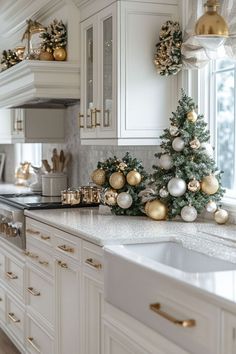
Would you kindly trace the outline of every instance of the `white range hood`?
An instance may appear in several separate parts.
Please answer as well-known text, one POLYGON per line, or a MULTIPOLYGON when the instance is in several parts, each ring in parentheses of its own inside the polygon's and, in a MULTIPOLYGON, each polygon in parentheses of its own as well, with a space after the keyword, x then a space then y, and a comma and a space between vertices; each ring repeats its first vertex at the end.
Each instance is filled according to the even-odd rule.
POLYGON ((76 63, 67 61, 63 62, 55 61, 49 61, 25 60, 0 73, 0 108, 31 107, 55 107, 68 106, 77 102, 80 98, 80 78, 79 65, 76 63))

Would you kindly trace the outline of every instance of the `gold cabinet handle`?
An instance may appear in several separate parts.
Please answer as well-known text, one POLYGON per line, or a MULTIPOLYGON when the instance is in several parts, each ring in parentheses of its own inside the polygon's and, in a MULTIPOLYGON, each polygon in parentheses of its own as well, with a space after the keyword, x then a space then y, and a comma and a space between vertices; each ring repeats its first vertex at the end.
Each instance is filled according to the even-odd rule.
POLYGON ((102 111, 96 108, 94 109, 95 119, 95 127, 100 126, 100 122, 99 124, 97 113, 100 113, 102 111))
POLYGON ((39 258, 39 256, 35 254, 28 251, 27 252, 26 250, 25 255, 33 259, 35 259, 39 258))
POLYGON ((36 296, 40 296, 41 295, 39 291, 36 290, 32 287, 28 287, 27 290, 31 295, 36 296))
POLYGON ((150 304, 150 309, 162 317, 174 324, 182 327, 187 328, 196 326, 196 321, 192 319, 183 320, 179 320, 174 317, 171 315, 161 310, 161 304, 159 303, 153 303, 155 304, 150 304))
POLYGON ((49 262, 47 261, 39 260, 38 263, 42 265, 47 266, 49 265, 49 262))
POLYGON ((26 229, 26 233, 27 232, 33 235, 39 235, 40 233, 41 232, 31 229, 26 229))
POLYGON ((34 338, 32 337, 27 337, 27 340, 28 342, 35 350, 36 351, 39 353, 41 352, 39 348, 34 342, 34 338))
POLYGON ((14 279, 18 279, 18 276, 11 272, 6 272, 6 275, 8 278, 13 280, 14 279))
POLYGON ((79 114, 79 128, 84 128, 84 115, 83 114, 79 114))
POLYGON ((57 260, 58 265, 62 268, 68 269, 68 266, 66 262, 58 261, 57 260))
POLYGON ((88 128, 96 128, 96 122, 94 114, 95 113, 95 109, 90 109, 91 122, 91 126, 88 128))
POLYGON ((102 264, 94 261, 93 258, 89 258, 85 260, 85 263, 92 267, 97 269, 101 269, 102 268, 102 264))
POLYGON ((14 323, 19 323, 20 321, 20 319, 16 318, 14 314, 15 313, 8 313, 8 316, 10 320, 14 323))
POLYGON ((66 245, 60 245, 56 247, 65 252, 71 253, 74 253, 74 248, 71 247, 66 245))
POLYGON ((43 240, 45 240, 45 241, 50 239, 50 236, 42 235, 39 237, 43 240))

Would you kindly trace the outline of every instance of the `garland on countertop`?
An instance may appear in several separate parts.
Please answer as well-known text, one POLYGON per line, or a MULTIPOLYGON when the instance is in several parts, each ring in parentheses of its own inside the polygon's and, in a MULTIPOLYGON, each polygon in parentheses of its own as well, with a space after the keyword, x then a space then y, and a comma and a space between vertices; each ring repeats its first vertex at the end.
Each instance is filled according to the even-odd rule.
POLYGON ((140 160, 131 157, 131 155, 127 152, 123 158, 119 159, 115 156, 97 164, 97 169, 92 173, 91 178, 94 183, 104 188, 103 198, 103 202, 110 207, 113 214, 120 215, 128 215, 132 216, 143 215, 142 209, 143 203, 140 193, 145 189, 145 182, 148 176, 144 169, 140 160))
POLYGON ((170 20, 163 24, 161 28, 159 37, 159 41, 156 45, 156 51, 154 59, 154 63, 156 67, 158 73, 163 76, 175 75, 181 70, 182 66, 181 46, 182 44, 182 32, 180 26, 178 22, 174 22, 170 20))

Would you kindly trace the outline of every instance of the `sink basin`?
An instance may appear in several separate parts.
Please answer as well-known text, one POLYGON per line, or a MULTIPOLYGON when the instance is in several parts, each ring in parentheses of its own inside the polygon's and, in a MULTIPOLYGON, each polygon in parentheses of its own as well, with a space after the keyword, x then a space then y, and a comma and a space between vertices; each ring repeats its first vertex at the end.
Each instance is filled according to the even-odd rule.
POLYGON ((126 250, 135 254, 136 258, 140 256, 182 271, 189 273, 216 272, 219 271, 236 270, 236 264, 216 258, 206 255, 190 249, 184 247, 180 242, 170 241, 162 242, 147 244, 142 244, 126 245, 122 246, 126 250))

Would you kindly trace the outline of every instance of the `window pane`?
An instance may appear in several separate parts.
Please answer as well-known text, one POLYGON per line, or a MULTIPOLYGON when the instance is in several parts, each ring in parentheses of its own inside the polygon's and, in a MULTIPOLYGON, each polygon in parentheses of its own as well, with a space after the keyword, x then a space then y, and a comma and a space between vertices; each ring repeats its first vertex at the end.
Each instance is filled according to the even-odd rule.
MULTIPOLYGON (((235 96, 234 89, 235 85, 234 78, 234 70, 230 70, 219 73, 216 74, 216 99, 217 139, 217 163, 219 168, 224 171, 222 183, 225 188, 232 189, 234 188, 235 170, 235 153, 234 149, 235 143, 235 114, 234 110, 235 102, 235 96)), ((223 68, 226 61, 221 60, 218 66, 223 68)))
POLYGON ((217 60, 216 63, 216 68, 217 72, 219 70, 225 69, 232 68, 234 67, 234 61, 227 59, 223 59, 225 60, 217 60))

